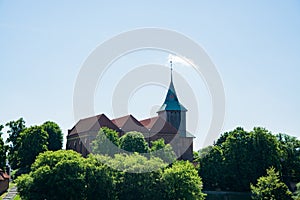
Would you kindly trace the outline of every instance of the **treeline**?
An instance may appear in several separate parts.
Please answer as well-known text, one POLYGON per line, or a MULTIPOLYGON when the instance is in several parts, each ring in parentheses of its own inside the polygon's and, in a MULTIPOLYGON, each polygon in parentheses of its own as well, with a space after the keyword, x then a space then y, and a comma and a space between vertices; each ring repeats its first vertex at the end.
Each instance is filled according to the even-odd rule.
POLYGON ((119 137, 118 133, 114 130, 110 129, 106 127, 102 127, 99 131, 95 139, 92 143, 92 153, 113 156, 119 153, 124 153, 135 152, 140 153, 148 157, 152 156, 161 158, 165 162, 169 164, 176 160, 176 156, 170 144, 165 144, 164 139, 159 139, 151 142, 151 146, 150 148, 142 133, 134 131, 128 132, 121 137, 119 137))
MULTIPOLYGON (((94 153, 85 158, 73 151, 60 150, 62 145, 62 134, 58 125, 52 122, 46 122, 39 126, 33 126, 26 128, 23 118, 6 124, 9 135, 9 147, 0 139, 0 157, 1 167, 5 166, 6 152, 8 152, 8 159, 14 169, 18 169, 19 174, 25 173, 16 180, 21 199, 141 199, 205 199, 205 194, 201 191, 224 191, 252 193, 252 199, 295 199, 300 200, 300 183, 296 185, 299 189, 292 194, 296 183, 300 182, 300 142, 297 138, 284 134, 275 135, 263 128, 255 128, 251 131, 246 131, 242 128, 237 128, 232 131, 222 134, 213 145, 194 153, 194 163, 177 161, 171 146, 164 143, 163 139, 153 141, 149 147, 142 134, 138 132, 129 132, 120 138, 114 130, 103 127, 99 130, 98 135, 91 145, 94 153)), ((1 131, 4 126, 0 126, 1 131)))
POLYGON ((54 122, 48 121, 40 125, 26 127, 24 119, 22 118, 17 120, 8 122, 4 125, 0 125, 0 135, 3 134, 2 130, 6 127, 9 136, 5 144, 1 136, 0 141, 0 168, 5 169, 6 161, 7 159, 11 167, 18 174, 29 172, 30 167, 35 160, 36 156, 43 152, 50 150, 54 151, 62 148, 63 140, 63 135, 61 130, 59 126, 54 122))
POLYGON ((235 130, 222 134, 220 138, 216 141, 214 145, 202 149, 196 157, 196 161, 200 163, 199 174, 202 178, 204 186, 204 190, 211 191, 220 191, 253 192, 253 199, 291 199, 291 192, 295 183, 300 182, 300 142, 297 138, 284 134, 280 134, 274 135, 269 131, 263 128, 255 128, 251 131, 246 131, 242 128, 236 128, 235 130))
POLYGON ((152 199, 204 199, 204 195, 201 191, 202 187, 202 183, 197 171, 191 163, 187 161, 174 162, 170 167, 160 159, 156 157, 147 158, 137 153, 129 155, 123 154, 116 154, 112 157, 107 156, 90 154, 88 158, 84 158, 79 154, 71 150, 61 150, 54 152, 46 152, 39 155, 31 168, 31 172, 20 176, 17 180, 18 190, 23 200, 51 199, 56 200, 64 199, 68 200, 101 199, 113 199, 126 200, 143 199, 147 200, 152 199))
POLYGON ((141 133, 137 132, 129 132, 119 138, 116 131, 104 127, 99 130, 99 132, 92 144, 93 153, 86 158, 71 150, 47 151, 40 154, 30 168, 30 173, 24 174, 18 177, 16 181, 21 198, 25 200, 54 199, 88 199, 117 199, 121 200, 140 199, 204 199, 205 195, 202 191, 202 182, 194 165, 187 161, 177 161, 171 146, 164 143, 163 139, 153 141, 150 148, 141 133))

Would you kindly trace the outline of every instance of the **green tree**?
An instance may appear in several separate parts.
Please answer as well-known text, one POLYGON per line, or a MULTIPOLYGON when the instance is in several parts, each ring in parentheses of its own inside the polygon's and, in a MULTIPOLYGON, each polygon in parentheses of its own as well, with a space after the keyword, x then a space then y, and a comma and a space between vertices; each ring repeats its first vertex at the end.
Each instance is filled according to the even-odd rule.
POLYGON ((7 123, 6 124, 9 130, 7 132, 9 135, 6 142, 9 143, 8 159, 9 161, 10 166, 14 169, 17 169, 19 164, 18 149, 20 145, 20 133, 26 129, 25 124, 25 122, 23 118, 21 118, 15 121, 11 121, 7 123))
POLYGON ((60 150, 55 152, 49 151, 45 152, 39 155, 36 160, 33 164, 30 173, 21 175, 16 181, 21 198, 25 200, 36 200, 49 199, 58 200, 62 199, 71 200, 77 200, 85 199, 85 165, 84 158, 81 157, 81 155, 71 150, 60 150))
POLYGON ((106 127, 102 127, 99 131, 96 137, 96 138, 92 143, 92 151, 93 153, 107 155, 112 156, 117 153, 118 153, 119 142, 119 138, 118 133, 114 130, 110 129, 106 127))
POLYGON ((177 199, 186 200, 201 199, 205 199, 205 195, 202 191, 202 182, 200 177, 198 176, 197 171, 192 164, 187 161, 180 161, 174 163, 172 167, 164 170, 161 180, 162 184, 163 192, 163 199, 169 200, 177 199))
POLYGON ((153 156, 161 158, 164 162, 169 163, 171 163, 175 161, 176 160, 176 156, 171 145, 169 144, 165 144, 164 139, 162 138, 151 142, 152 145, 150 150, 151 152, 151 156, 153 156))
POLYGON ((85 161, 85 171, 86 191, 86 195, 87 199, 93 200, 96 199, 116 199, 117 195, 116 194, 114 176, 115 178, 115 172, 102 162, 97 155, 90 154, 88 158, 85 161))
POLYGON ((131 152, 145 153, 149 151, 149 148, 147 143, 142 133, 134 131, 127 133, 120 138, 120 147, 125 150, 131 152))
POLYGON ((280 169, 280 160, 281 156, 278 142, 275 136, 265 129, 261 128, 254 128, 254 131, 248 132, 242 130, 234 131, 226 140, 223 144, 223 151, 225 158, 225 164, 228 171, 225 175, 225 180, 230 188, 236 191, 249 191, 250 187, 250 183, 256 183, 257 178, 265 174, 266 169, 272 166, 277 167, 275 168, 280 169))
POLYGON ((92 156, 98 163, 102 163, 106 166, 109 166, 110 170, 111 177, 113 177, 115 186, 114 194, 117 195, 117 199, 124 200, 136 199, 137 198, 146 200, 150 199, 158 199, 161 197, 159 181, 161 174, 161 170, 168 165, 162 161, 162 160, 156 157, 147 158, 135 152, 136 153, 130 154, 116 154, 113 158, 108 156, 100 155, 96 155, 92 156))
POLYGON ((131 155, 121 154, 116 154, 114 158, 109 160, 108 164, 111 168, 119 171, 116 179, 117 180, 116 190, 118 194, 118 199, 123 200, 133 200, 138 198, 144 200, 159 199, 161 195, 159 188, 160 188, 159 181, 161 174, 161 169, 168 165, 160 159, 155 157, 149 158, 149 159, 137 153, 131 155))
POLYGON ((300 140, 299 140, 295 137, 290 136, 286 134, 277 134, 276 136, 280 144, 280 148, 283 154, 281 161, 282 168, 281 171, 283 178, 283 179, 285 183, 294 182, 299 182, 300 180, 300 140))
MULTIPOLYGON (((232 132, 226 132, 222 134, 221 135, 218 139, 217 142, 214 143, 215 146, 222 146, 222 145, 226 140, 228 136, 232 134, 232 132)), ((234 130, 237 131, 243 131, 245 130, 241 127, 238 127, 234 130)))
POLYGON ((20 135, 20 140, 22 141, 19 141, 20 146, 18 150, 18 154, 20 161, 20 167, 26 170, 28 170, 33 162, 34 162, 37 156, 41 153, 45 151, 47 151, 48 139, 48 133, 40 126, 32 126, 30 127, 25 129, 20 135))
POLYGON ((257 200, 262 200, 266 199, 271 200, 292 200, 292 194, 288 189, 288 188, 284 183, 280 181, 279 173, 275 172, 275 168, 271 168, 267 170, 267 175, 265 176, 260 177, 257 182, 256 186, 255 186, 251 184, 251 189, 252 195, 253 193, 252 199, 257 200))
POLYGON ((2 129, 5 127, 2 125, 0 125, 0 167, 1 169, 5 169, 6 161, 6 157, 7 147, 4 143, 3 139, 2 138, 2 129))
POLYGON ((160 199, 161 195, 159 181, 159 179, 161 175, 161 171, 159 169, 158 171, 139 173, 132 173, 128 172, 122 173, 122 176, 120 176, 122 181, 118 182, 117 186, 118 194, 118 199, 121 200, 134 200, 138 198, 138 199, 143 200, 155 200, 160 199))
POLYGON ((208 146, 204 148, 203 148, 198 151, 198 154, 199 160, 209 154, 213 148, 213 146, 208 146))
POLYGON ((42 124, 42 128, 47 132, 49 136, 48 139, 48 150, 50 150, 54 151, 59 150, 62 148, 63 140, 63 134, 59 126, 54 122, 48 121, 42 124))
POLYGON ((49 166, 50 168, 51 169, 55 167, 58 163, 66 160, 81 160, 82 158, 80 154, 72 150, 60 150, 56 151, 47 151, 42 153, 38 155, 35 161, 32 165, 31 167, 31 171, 35 171, 39 168, 43 167, 44 166, 49 166))
POLYGON ((226 169, 224 165, 224 158, 225 160, 221 147, 217 146, 213 146, 210 151, 206 153, 201 157, 200 162, 199 174, 202 178, 204 187, 207 190, 214 190, 219 189, 226 190, 226 187, 223 173, 226 169))
POLYGON ((294 200, 300 200, 300 182, 296 184, 296 187, 297 189, 294 194, 293 197, 294 200))
POLYGON ((241 191, 250 191, 250 183, 256 183, 258 177, 265 175, 265 170, 272 166, 273 166, 280 170, 280 160, 282 156, 279 146, 279 143, 275 136, 271 134, 268 130, 261 128, 255 128, 250 133, 241 128, 236 128, 236 129, 223 135, 213 147, 218 147, 202 158, 200 162, 200 176, 203 178, 205 189, 212 189, 217 186, 224 190, 241 191), (214 175, 214 178, 210 178, 215 171, 210 167, 221 170, 214 175), (226 173, 222 172, 226 171, 226 173))

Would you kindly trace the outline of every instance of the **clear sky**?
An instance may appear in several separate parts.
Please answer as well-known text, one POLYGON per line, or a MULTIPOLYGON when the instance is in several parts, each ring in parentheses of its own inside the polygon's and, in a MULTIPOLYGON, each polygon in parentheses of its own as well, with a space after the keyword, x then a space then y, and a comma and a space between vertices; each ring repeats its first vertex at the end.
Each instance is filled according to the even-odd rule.
MULTIPOLYGON (((38 124, 51 120, 59 124, 65 134, 75 123, 73 113, 73 92, 77 76, 84 61, 97 46, 108 39, 122 32, 145 27, 158 27, 177 31, 187 36, 196 42, 204 49, 216 66, 221 76, 225 90, 226 100, 226 115, 222 132, 231 130, 240 125, 249 131, 255 126, 265 127, 274 133, 283 132, 300 137, 300 9, 300 2, 296 0, 242 1, 129 1, 29 1, 20 1, 0 0, 0 67, 1 71, 0 86, 1 95, 0 102, 0 124, 23 117, 27 126, 38 124)), ((168 54, 151 50, 133 53, 115 62, 101 82, 95 94, 95 113, 106 113, 108 117, 113 118, 110 107, 111 90, 125 74, 136 66, 151 62, 163 65, 167 63, 168 54), (103 102, 109 102, 105 106, 103 102)), ((185 77, 196 93, 199 109, 199 127, 196 134, 195 149, 202 147, 202 141, 208 129, 211 118, 211 108, 210 97, 201 77, 197 77, 191 69, 175 63, 174 70, 185 77)), ((156 106, 161 105, 167 92, 161 87, 149 86, 136 91, 128 102, 128 111, 140 120, 154 114, 156 106)), ((179 98, 184 100, 184 93, 178 89, 179 98)), ((183 105, 191 110, 189 105, 183 105)))

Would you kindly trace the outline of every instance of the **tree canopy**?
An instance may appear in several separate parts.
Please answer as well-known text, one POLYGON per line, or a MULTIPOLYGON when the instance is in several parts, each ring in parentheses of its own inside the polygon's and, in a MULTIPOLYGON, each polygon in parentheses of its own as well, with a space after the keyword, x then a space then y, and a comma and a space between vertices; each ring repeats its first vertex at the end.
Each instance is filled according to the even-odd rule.
POLYGON ((291 181, 294 182, 300 182, 300 140, 299 140, 295 137, 290 136, 286 134, 277 134, 276 136, 280 144, 280 148, 282 152, 281 164, 282 164, 281 172, 283 176, 283 180, 287 183, 291 181))
POLYGON ((127 133, 120 138, 120 147, 124 150, 131 152, 146 153, 149 151, 149 148, 147 143, 144 138, 144 136, 139 132, 133 131, 127 133))
POLYGON ((47 132, 49 136, 48 139, 48 150, 54 151, 59 150, 62 148, 63 142, 63 134, 60 128, 56 123, 51 121, 47 121, 41 125, 43 129, 47 132))
POLYGON ((282 154, 279 143, 275 136, 271 134, 268 130, 261 128, 254 128, 253 131, 248 132, 241 128, 237 128, 230 132, 223 134, 213 147, 211 151, 202 157, 200 161, 200 176, 202 176, 204 183, 204 187, 207 189, 215 189, 217 187, 223 190, 240 191, 250 191, 250 183, 256 183, 257 178, 265 174, 266 169, 272 166, 276 167, 276 169, 280 169, 281 165, 280 161, 282 154))
POLYGON ((84 174, 85 170, 84 161, 80 154, 70 150, 69 151, 62 150, 54 152, 49 151, 39 155, 33 165, 30 173, 21 175, 16 181, 18 186, 18 190, 22 199, 26 200, 47 199, 59 200, 60 199, 69 199, 80 200, 84 198, 85 178, 84 174))
POLYGON ((71 150, 60 150, 58 151, 48 151, 40 154, 32 165, 30 173, 19 176, 16 181, 21 198, 25 200, 50 199, 64 199, 68 200, 79 199, 87 200, 102 199, 114 199, 125 200, 136 199, 147 200, 164 198, 165 199, 203 199, 204 194, 201 192, 202 184, 200 177, 197 175, 197 171, 191 163, 187 162, 176 162, 171 166, 163 162, 160 158, 154 157, 147 158, 137 153, 130 154, 117 154, 113 157, 102 155, 95 155, 91 154, 86 158, 81 157, 81 155, 71 150))
POLYGON ((118 133, 114 130, 110 129, 106 127, 101 127, 97 135, 95 140, 92 143, 92 152, 96 154, 100 154, 112 156, 117 153, 118 153, 119 142, 119 138, 118 133))
POLYGON ((199 200, 204 199, 205 195, 201 192, 202 188, 202 182, 200 177, 199 177, 195 168, 190 162, 186 161, 178 161, 173 164, 171 168, 165 169, 162 175, 162 182, 163 194, 162 199, 171 200, 175 199, 190 200, 199 200))
POLYGON ((267 170, 267 175, 259 178, 256 185, 255 186, 251 184, 251 189, 252 195, 253 193, 252 199, 257 200, 262 200, 266 199, 271 200, 292 200, 292 194, 288 189, 288 188, 284 183, 280 181, 280 177, 278 172, 275 171, 275 168, 271 168, 267 170))
POLYGON ((6 124, 8 128, 7 132, 9 135, 7 142, 9 145, 8 158, 11 168, 16 169, 20 169, 17 174, 23 173, 29 170, 31 165, 34 161, 37 155, 42 152, 49 150, 58 150, 62 148, 63 134, 59 126, 54 122, 48 121, 38 126, 32 126, 28 128, 25 126, 25 122, 23 118, 21 118, 15 121, 11 121, 6 124))
POLYGON ((91 153, 87 159, 85 159, 85 170, 86 192, 86 199, 115 199, 117 195, 116 196, 115 190, 116 192, 116 183, 115 176, 118 174, 109 168, 109 167, 99 160, 98 156, 95 156, 91 153))
POLYGON ((3 139, 2 138, 2 129, 5 127, 2 125, 0 125, 0 167, 1 169, 5 169, 6 161, 6 155, 7 147, 4 143, 3 139))
POLYGON ((294 194, 293 195, 294 200, 300 200, 300 182, 296 184, 296 190, 294 194))
POLYGON ((169 163, 174 163, 172 162, 176 161, 176 155, 173 150, 172 146, 169 144, 165 144, 164 139, 162 138, 151 142, 152 145, 150 150, 151 152, 151 156, 153 156, 161 158, 164 162, 169 163))
POLYGON ((26 129, 25 122, 23 118, 21 118, 15 121, 11 121, 7 123, 6 124, 9 130, 7 132, 9 135, 6 142, 9 143, 8 160, 10 165, 13 169, 17 169, 19 166, 19 162, 18 149, 20 145, 20 133, 26 129))
POLYGON ((31 165, 35 160, 39 153, 43 152, 48 150, 48 137, 49 137, 46 131, 40 126, 31 126, 33 127, 26 128, 20 135, 20 140, 22 141, 19 141, 20 146, 18 149, 18 154, 20 161, 20 165, 18 165, 22 168, 29 169, 31 165))
POLYGON ((149 159, 137 153, 133 153, 132 155, 122 154, 117 154, 114 158, 109 161, 109 165, 114 169, 118 170, 117 183, 117 192, 119 200, 133 200, 137 198, 145 200, 157 199, 160 197, 159 186, 159 181, 161 174, 162 169, 167 166, 161 159, 153 157, 149 159))

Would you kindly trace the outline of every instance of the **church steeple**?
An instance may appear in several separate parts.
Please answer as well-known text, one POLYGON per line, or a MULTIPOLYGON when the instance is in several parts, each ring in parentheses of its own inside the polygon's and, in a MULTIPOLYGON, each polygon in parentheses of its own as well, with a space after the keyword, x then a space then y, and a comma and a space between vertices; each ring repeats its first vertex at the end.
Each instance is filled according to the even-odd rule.
POLYGON ((171 80, 169 87, 165 100, 163 104, 158 111, 158 112, 163 111, 169 110, 169 111, 173 110, 174 111, 187 111, 187 109, 182 105, 180 103, 177 96, 173 82, 173 70, 172 61, 170 61, 171 80))
POLYGON ((177 96, 173 82, 173 70, 172 61, 170 61, 170 66, 171 78, 170 83, 167 94, 165 100, 163 104, 157 112, 159 116, 163 118, 177 129, 181 136, 185 136, 186 134, 186 113, 187 109, 182 105, 180 103, 177 96))

